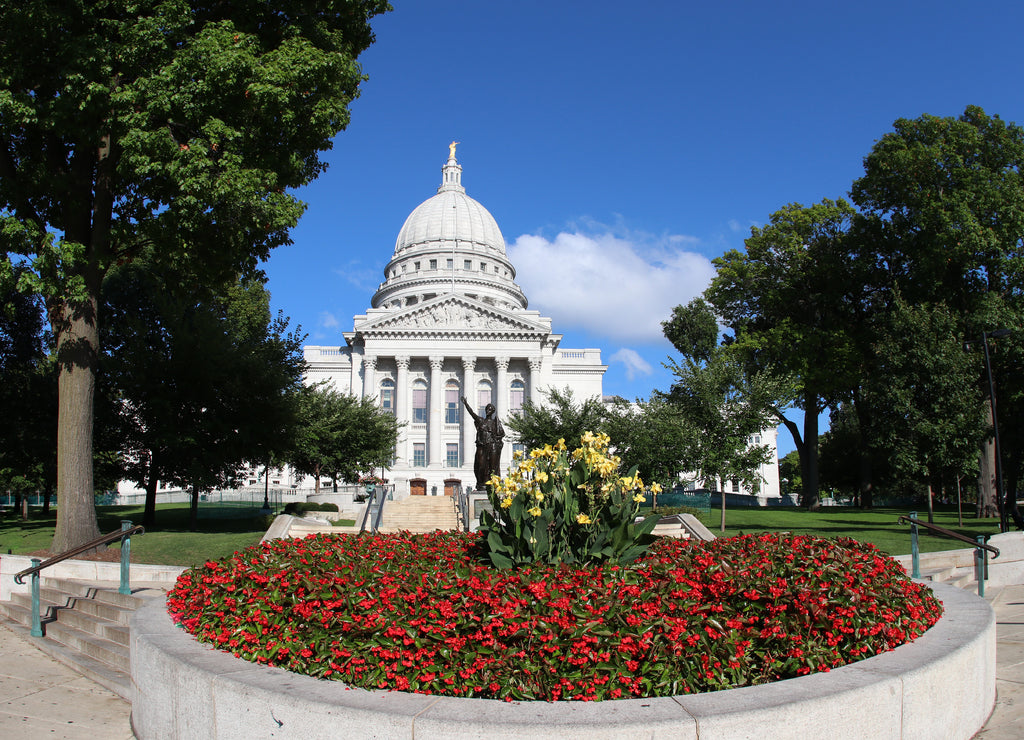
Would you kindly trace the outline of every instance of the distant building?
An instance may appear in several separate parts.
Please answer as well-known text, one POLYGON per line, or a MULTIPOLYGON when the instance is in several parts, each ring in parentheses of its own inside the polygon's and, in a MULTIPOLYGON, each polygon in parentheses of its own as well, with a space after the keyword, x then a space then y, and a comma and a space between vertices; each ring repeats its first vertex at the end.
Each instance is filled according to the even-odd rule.
MULTIPOLYGON (((437 193, 412 211, 399 232, 390 262, 365 314, 355 316, 353 331, 343 333, 344 345, 305 347, 309 383, 327 380, 340 392, 371 396, 406 424, 396 447, 393 464, 383 475, 396 485, 397 496, 450 493, 458 482, 468 489, 474 486, 475 425, 460 402, 463 395, 479 415, 492 402, 503 421, 517 412, 525 400, 541 403, 543 388, 569 388, 576 398, 601 397, 604 372, 599 349, 561 349, 561 335, 552 332, 552 320, 528 309, 528 300, 515 281, 516 270, 507 257, 503 235, 490 212, 467 194, 461 182, 462 171, 452 145, 437 193)), ((506 436, 501 469, 510 465, 515 441, 506 436)))

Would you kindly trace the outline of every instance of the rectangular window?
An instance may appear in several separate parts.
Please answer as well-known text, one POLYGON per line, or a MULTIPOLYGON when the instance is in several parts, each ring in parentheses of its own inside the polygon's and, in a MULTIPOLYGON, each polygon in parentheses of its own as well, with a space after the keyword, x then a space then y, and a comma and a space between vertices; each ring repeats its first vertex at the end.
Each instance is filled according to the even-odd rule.
POLYGON ((426 452, 425 443, 413 443, 413 467, 426 467, 426 452))
POLYGON ((423 388, 414 388, 412 393, 413 399, 413 423, 424 424, 427 422, 427 389, 423 388))
POLYGON ((459 389, 446 388, 445 393, 446 399, 445 420, 446 424, 459 424, 459 389))
POLYGON ((464 263, 464 269, 467 270, 471 270, 472 268, 472 264, 471 260, 465 260, 464 263))
POLYGON ((453 259, 449 258, 446 262, 446 268, 449 270, 453 269, 454 267, 453 259))
POLYGON ((525 390, 523 386, 518 384, 513 384, 510 390, 510 413, 515 414, 521 412, 525 397, 525 390))
POLYGON ((478 394, 477 405, 478 409, 477 413, 482 416, 485 414, 486 406, 492 403, 492 398, 491 389, 483 387, 478 389, 478 394))
POLYGON ((421 270, 420 269, 420 262, 418 261, 417 260, 414 264, 414 269, 417 271, 421 270))
POLYGON ((429 261, 429 269, 434 270, 438 269, 437 268, 437 261, 436 259, 432 259, 430 260, 429 261))
POLYGON ((383 410, 393 416, 395 415, 394 394, 394 389, 390 388, 381 388, 381 406, 383 410))
POLYGON ((446 463, 448 467, 454 468, 460 466, 459 447, 458 443, 447 443, 446 448, 446 463))

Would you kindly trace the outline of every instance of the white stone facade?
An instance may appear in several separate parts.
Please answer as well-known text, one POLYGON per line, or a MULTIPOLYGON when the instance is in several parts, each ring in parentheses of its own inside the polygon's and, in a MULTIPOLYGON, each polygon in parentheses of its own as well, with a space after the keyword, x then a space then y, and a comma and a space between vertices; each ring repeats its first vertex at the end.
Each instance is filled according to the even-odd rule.
MULTIPOLYGON (((463 395, 479 415, 487 403, 494 403, 499 418, 504 421, 528 399, 539 403, 543 388, 569 388, 576 398, 602 397, 603 366, 599 349, 561 349, 561 336, 552 332, 551 319, 529 310, 526 297, 515 281, 515 269, 507 258, 503 236, 489 211, 465 194, 453 145, 437 194, 416 208, 403 225, 381 283, 366 314, 355 316, 353 331, 343 333, 344 345, 305 347, 309 383, 327 381, 340 392, 374 397, 404 423, 392 465, 383 475, 396 485, 396 496, 450 493, 456 482, 470 489, 474 484, 475 425, 460 402, 463 395)), ((501 469, 510 465, 515 439, 507 429, 501 469)))

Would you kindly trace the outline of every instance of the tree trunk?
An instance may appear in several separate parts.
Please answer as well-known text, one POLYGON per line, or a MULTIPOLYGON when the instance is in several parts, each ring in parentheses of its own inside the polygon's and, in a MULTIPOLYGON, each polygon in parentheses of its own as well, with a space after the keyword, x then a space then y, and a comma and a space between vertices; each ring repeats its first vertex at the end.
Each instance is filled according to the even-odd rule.
POLYGON ((142 525, 147 528, 155 527, 155 511, 158 481, 157 453, 151 452, 146 481, 144 511, 142 521, 142 525))
POLYGON ((198 484, 194 482, 192 485, 190 507, 190 515, 189 519, 190 525, 190 531, 198 531, 198 509, 199 493, 198 484))
POLYGON ((815 392, 809 390, 805 392, 804 415, 804 450, 800 455, 803 480, 802 506, 810 510, 816 510, 820 507, 819 488, 819 423, 820 401, 815 392))
POLYGON ((1017 504, 1018 475, 1019 467, 1019 454, 1015 448, 1010 457, 1009 475, 1004 474, 1004 484, 1006 488, 1004 495, 1004 510, 1007 511, 1018 530, 1024 530, 1024 519, 1017 504))
POLYGON ((873 485, 871 455, 869 451, 862 447, 859 457, 859 468, 858 472, 859 482, 858 488, 859 494, 859 505, 861 509, 868 509, 873 508, 873 485))
POLYGON ((934 523, 934 502, 933 487, 931 478, 929 477, 927 488, 928 523, 934 523))
MULTIPOLYGON (((977 511, 978 518, 987 518, 999 516, 999 510, 996 492, 996 469, 994 436, 988 435, 982 443, 980 454, 978 482, 977 511)), ((992 429, 993 416, 990 400, 986 400, 985 403, 988 427, 992 429)))
POLYGON ((59 367, 58 392, 57 475, 58 510, 56 527, 51 549, 59 553, 83 544, 99 536, 95 507, 93 480, 93 414, 95 379, 99 342, 96 311, 98 290, 83 304, 60 303, 51 314, 53 329, 57 339, 57 358, 59 367))
POLYGON ((726 530, 726 494, 724 480, 720 484, 720 526, 720 530, 723 534, 726 530))

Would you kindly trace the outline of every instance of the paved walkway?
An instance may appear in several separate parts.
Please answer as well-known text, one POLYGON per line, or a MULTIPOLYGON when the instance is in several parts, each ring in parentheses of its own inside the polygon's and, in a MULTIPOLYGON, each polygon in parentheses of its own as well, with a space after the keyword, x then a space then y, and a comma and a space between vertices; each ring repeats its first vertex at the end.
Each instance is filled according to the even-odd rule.
MULTIPOLYGON (((65 738, 69 740, 93 740, 99 736, 107 740, 133 739, 129 721, 130 704, 49 657, 34 646, 30 638, 9 628, 9 623, 0 616, 0 737, 21 740, 36 740, 40 738, 65 738)), ((988 587, 986 597, 995 609, 998 624, 997 701, 991 718, 978 736, 979 740, 1019 740, 1024 737, 1024 584, 1004 587, 988 587)))

